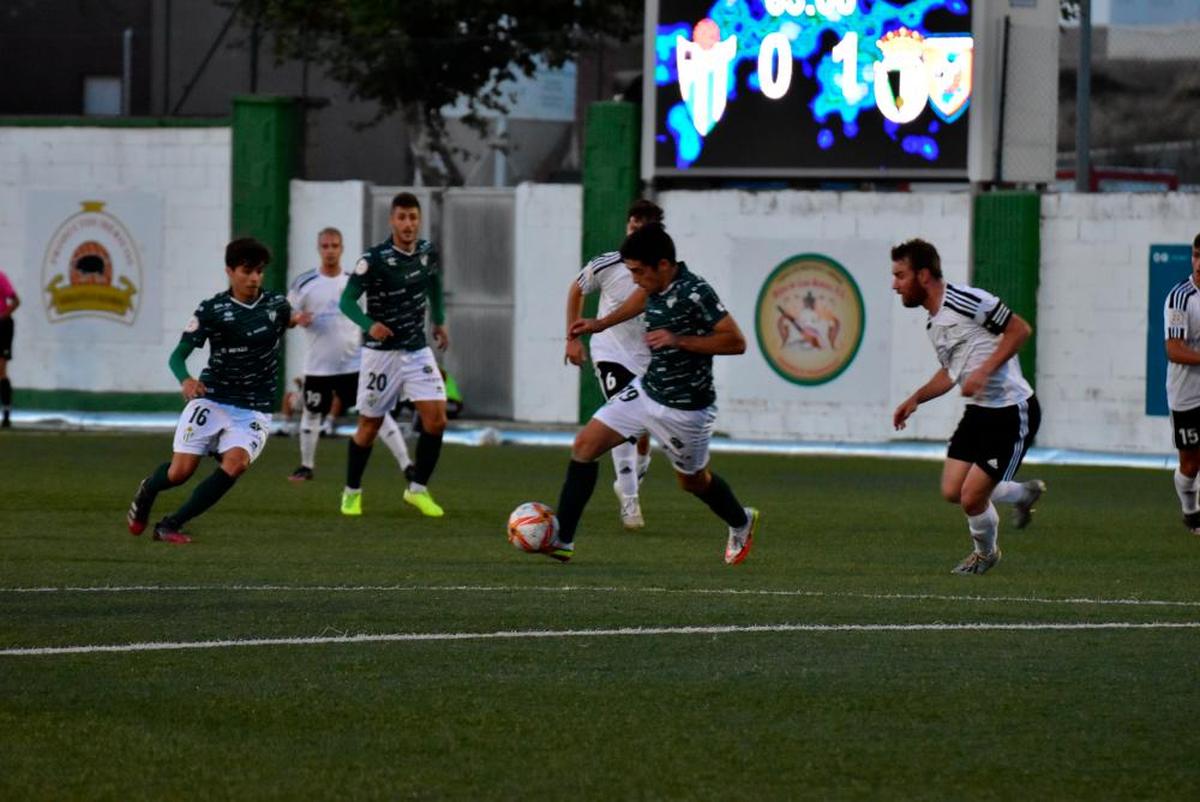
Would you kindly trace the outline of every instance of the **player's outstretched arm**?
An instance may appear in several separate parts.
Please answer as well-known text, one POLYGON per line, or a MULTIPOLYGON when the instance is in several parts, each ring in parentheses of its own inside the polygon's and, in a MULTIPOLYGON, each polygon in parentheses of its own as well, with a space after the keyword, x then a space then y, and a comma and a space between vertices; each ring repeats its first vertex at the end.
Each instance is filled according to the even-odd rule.
POLYGON ((626 299, 623 303, 607 315, 596 319, 581 318, 574 323, 568 333, 572 337, 576 337, 586 334, 592 334, 600 332, 636 317, 644 311, 648 293, 637 287, 626 299))
POLYGON ((1002 365, 1015 355, 1032 334, 1032 327, 1021 317, 1014 313, 1006 324, 997 347, 990 357, 963 381, 961 391, 963 396, 972 397, 982 390, 990 376, 1002 365))
POLYGON ((907 419, 915 412, 919 405, 945 394, 953 388, 954 384, 947 371, 943 367, 934 376, 900 404, 894 412, 893 417, 893 424, 896 431, 905 428, 907 419))
POLYGON ((652 349, 672 347, 696 353, 714 355, 734 355, 744 353, 746 349, 745 339, 732 315, 727 314, 715 323, 712 331, 709 335, 690 336, 679 336, 665 329, 658 329, 648 332, 646 336, 647 345, 652 349))

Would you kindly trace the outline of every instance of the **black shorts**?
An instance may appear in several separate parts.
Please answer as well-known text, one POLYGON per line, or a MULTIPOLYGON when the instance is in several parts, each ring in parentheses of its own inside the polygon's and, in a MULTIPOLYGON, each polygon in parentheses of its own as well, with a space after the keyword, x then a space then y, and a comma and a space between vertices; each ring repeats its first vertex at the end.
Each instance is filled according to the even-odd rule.
POLYGON ((1182 411, 1173 410, 1170 412, 1175 445, 1178 450, 1193 450, 1200 449, 1200 407, 1182 411))
POLYGON ((990 408, 967 404, 963 416, 950 440, 947 457, 977 465, 996 481, 1012 480, 1034 439, 1040 426, 1041 411, 1036 396, 1031 396, 1028 400, 1008 407, 990 408))
POLYGON ((14 333, 14 323, 11 317, 0 318, 0 359, 12 360, 12 348, 14 333))
POLYGON ((356 405, 358 380, 358 372, 344 374, 321 376, 306 376, 304 384, 304 408, 310 412, 324 415, 330 411, 335 393, 341 400, 344 410, 356 405))
POLYGON ((619 363, 603 361, 595 364, 595 373, 603 394, 607 400, 616 395, 633 381, 635 374, 619 363))

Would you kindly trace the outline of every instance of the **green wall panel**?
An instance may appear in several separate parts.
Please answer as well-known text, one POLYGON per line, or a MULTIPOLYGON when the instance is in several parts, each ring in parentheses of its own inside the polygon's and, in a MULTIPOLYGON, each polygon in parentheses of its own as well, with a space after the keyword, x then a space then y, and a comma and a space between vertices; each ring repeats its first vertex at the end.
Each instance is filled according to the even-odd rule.
MULTIPOLYGON (((583 226, 581 263, 600 253, 617 249, 624 236, 627 208, 639 191, 639 144, 640 124, 637 105, 623 102, 596 102, 588 108, 585 136, 583 170, 583 226)), ((579 422, 586 421, 604 402, 589 363, 581 372, 579 422)), ((585 303, 585 316, 595 316, 598 300, 593 294, 585 303)))
POLYGON ((1036 382, 1036 356, 1037 296, 1040 277, 1040 195, 1035 192, 1003 191, 982 194, 975 197, 973 231, 974 269, 972 283, 1001 297, 1007 305, 1035 328, 1035 333, 1018 354, 1024 375, 1033 386, 1036 382))
MULTIPOLYGON (((232 210, 231 229, 233 237, 255 237, 267 245, 272 255, 271 264, 264 276, 264 287, 279 292, 286 292, 289 257, 287 247, 290 204, 289 181, 299 173, 302 118, 298 102, 290 98, 254 96, 239 96, 234 99, 232 134, 232 210)), ((285 382, 282 370, 279 377, 278 394, 281 399, 285 382)))

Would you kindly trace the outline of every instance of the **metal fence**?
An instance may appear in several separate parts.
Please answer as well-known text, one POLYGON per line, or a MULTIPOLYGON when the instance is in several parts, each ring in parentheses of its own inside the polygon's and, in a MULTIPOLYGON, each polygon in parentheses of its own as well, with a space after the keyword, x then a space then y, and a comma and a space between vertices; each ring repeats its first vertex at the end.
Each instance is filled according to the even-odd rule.
MULTIPOLYGON (((1090 92, 1089 156, 1094 173, 1092 187, 1112 190, 1185 188, 1200 191, 1200 9, 1195 20, 1165 25, 1114 25, 1093 27, 1090 92)), ((1060 79, 1059 166, 1065 173, 1075 166, 1076 91, 1078 70, 1079 33, 1076 27, 1064 27, 1060 44, 1060 79)))
POLYGON ((447 318, 452 346, 440 357, 444 368, 455 378, 464 397, 464 415, 475 418, 511 418, 513 411, 513 312, 514 252, 513 248, 515 193, 510 189, 374 187, 370 188, 367 242, 379 242, 391 235, 388 223, 391 198, 399 191, 412 191, 422 203, 424 228, 422 236, 438 245, 442 258, 447 318))

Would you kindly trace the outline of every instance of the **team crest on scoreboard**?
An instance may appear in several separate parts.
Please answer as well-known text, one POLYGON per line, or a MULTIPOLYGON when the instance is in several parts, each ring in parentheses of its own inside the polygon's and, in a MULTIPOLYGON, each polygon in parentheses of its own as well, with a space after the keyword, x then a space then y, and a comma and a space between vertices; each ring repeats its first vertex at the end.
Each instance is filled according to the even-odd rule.
POLYGON ((756 332, 761 352, 774 371, 790 382, 805 385, 817 385, 831 381, 847 369, 856 357, 865 329, 865 307, 861 293, 852 276, 836 261, 820 254, 803 254, 790 257, 774 269, 761 288, 756 309, 756 332))
POLYGON ((142 262, 138 247, 126 226, 115 216, 105 211, 103 201, 83 201, 82 210, 65 219, 52 234, 42 262, 44 304, 51 323, 81 317, 100 317, 132 324, 136 318, 139 306, 139 289, 142 285, 142 262))

